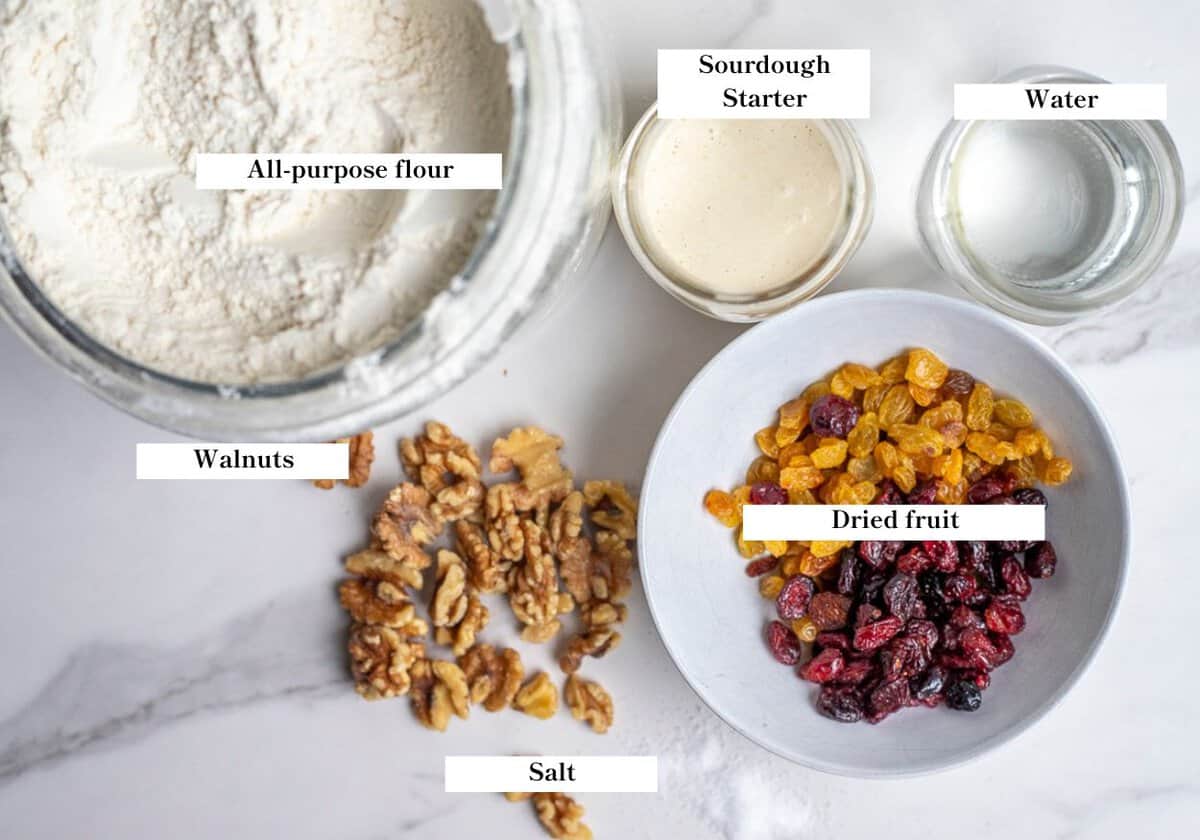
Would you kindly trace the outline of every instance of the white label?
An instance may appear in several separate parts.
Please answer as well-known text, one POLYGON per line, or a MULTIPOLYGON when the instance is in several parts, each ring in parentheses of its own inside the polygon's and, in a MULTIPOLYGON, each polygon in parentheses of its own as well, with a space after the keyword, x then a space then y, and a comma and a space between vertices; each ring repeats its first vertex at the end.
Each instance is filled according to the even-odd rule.
POLYGON ((1166 84, 1044 84, 1001 83, 997 84, 955 84, 954 89, 954 117, 958 120, 1002 119, 1010 120, 1164 120, 1167 115, 1166 84))
POLYGON ((527 792, 656 793, 658 789, 658 771, 657 758, 652 756, 445 756, 445 791, 451 793, 486 792, 527 792))
POLYGON ((658 50, 658 116, 665 119, 796 119, 833 118, 864 119, 870 116, 870 51, 862 49, 836 50, 658 50))
POLYGON ((410 189, 433 190, 496 190, 502 188, 502 154, 291 154, 269 155, 243 154, 198 154, 196 166, 196 186, 202 190, 397 190, 410 189))
POLYGON ((747 505, 743 507, 743 537, 753 541, 774 540, 835 541, 846 540, 1045 540, 1045 505, 995 505, 940 505, 747 505))
POLYGON ((231 444, 197 443, 178 444, 138 443, 136 449, 136 476, 138 480, 311 479, 346 479, 349 475, 349 445, 345 442, 312 444, 231 444))

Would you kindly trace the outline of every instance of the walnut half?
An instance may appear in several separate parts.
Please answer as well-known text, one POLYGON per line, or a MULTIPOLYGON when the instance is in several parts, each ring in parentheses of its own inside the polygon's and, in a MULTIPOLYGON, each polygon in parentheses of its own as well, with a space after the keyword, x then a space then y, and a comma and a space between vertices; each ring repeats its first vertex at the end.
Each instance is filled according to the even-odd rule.
MULTIPOLYGON (((367 483, 374 457, 373 433, 369 431, 348 438, 337 439, 334 443, 347 443, 349 452, 349 469, 348 478, 343 481, 346 486, 354 488, 361 487, 367 483)), ((312 482, 317 488, 327 490, 334 488, 336 481, 332 479, 317 479, 312 482)))
POLYGON ((458 662, 466 677, 472 702, 481 703, 488 712, 500 711, 513 703, 521 686, 524 670, 519 654, 515 649, 507 648, 498 651, 490 645, 478 645, 460 656, 458 662))
POLYGON ((385 699, 404 695, 408 692, 411 684, 409 670, 415 661, 424 657, 425 649, 421 643, 408 641, 393 629, 381 626, 356 623, 350 631, 348 646, 356 691, 367 700, 385 699))
POLYGON ((453 661, 421 659, 416 661, 410 670, 411 685, 410 692, 414 714, 424 727, 444 732, 452 715, 467 719, 469 712, 469 694, 465 674, 453 661))
POLYGON ((545 672, 539 672, 520 688, 514 699, 514 707, 521 711, 541 719, 548 719, 556 714, 558 707, 558 692, 556 687, 545 672))
POLYGON ((585 813, 585 809, 569 796, 561 793, 535 793, 532 797, 533 804, 540 822, 548 834, 556 840, 592 840, 592 831, 581 821, 585 813))
POLYGON ((608 692, 596 682, 584 679, 573 673, 567 679, 564 689, 564 699, 574 719, 587 722, 595 732, 602 734, 608 730, 612 724, 614 715, 612 699, 608 692))

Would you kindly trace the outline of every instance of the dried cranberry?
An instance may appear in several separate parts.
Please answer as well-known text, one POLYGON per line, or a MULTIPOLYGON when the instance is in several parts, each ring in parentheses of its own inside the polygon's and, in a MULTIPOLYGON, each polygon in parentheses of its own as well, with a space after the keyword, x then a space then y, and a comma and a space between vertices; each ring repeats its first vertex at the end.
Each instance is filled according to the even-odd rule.
POLYGON ((752 561, 748 563, 745 569, 746 575, 750 577, 758 577, 769 572, 775 568, 778 563, 777 559, 771 556, 767 556, 752 561))
POLYGON ((879 657, 885 678, 900 677, 911 677, 923 671, 930 664, 930 654, 921 640, 908 635, 898 635, 880 652, 879 657))
POLYGON ((959 554, 957 546, 954 542, 946 541, 926 541, 921 544, 924 552, 931 557, 939 571, 952 572, 957 568, 959 560, 959 554))
POLYGON ((1015 653, 1015 648, 1011 639, 1006 635, 997 633, 993 633, 991 639, 996 652, 996 656, 995 667, 998 667, 1011 659, 1015 653))
POLYGON ((859 594, 862 601, 882 605, 882 590, 888 579, 886 574, 878 572, 873 572, 865 576, 861 585, 859 594))
POLYGON ((918 575, 935 565, 933 559, 921 546, 914 546, 900 555, 896 560, 896 567, 898 571, 912 575, 918 575))
POLYGON ((844 632, 827 631, 816 634, 815 645, 819 648, 832 648, 845 651, 850 650, 850 637, 844 632))
POLYGON ((922 673, 915 676, 910 680, 910 689, 915 699, 924 702, 942 694, 949 673, 941 666, 934 665, 922 673))
POLYGON ((772 621, 767 624, 766 637, 768 645, 774 658, 782 664, 791 666, 798 662, 802 651, 801 643, 790 627, 779 621, 772 621))
POLYGON ((987 627, 995 633, 1011 636, 1019 633, 1025 628, 1025 619, 1019 603, 1013 596, 997 596, 986 608, 984 615, 987 627))
POLYGON ((1021 562, 1015 556, 1009 555, 1001 560, 999 570, 1000 576, 1004 583, 1005 593, 1024 601, 1030 594, 1032 590, 1032 584, 1021 562))
POLYGON ((814 434, 820 437, 832 437, 844 439, 859 421, 859 410, 855 404, 846 399, 833 394, 828 394, 816 400, 809 411, 809 423, 814 434))
POLYGON ((818 710, 825 716, 840 722, 852 723, 862 720, 864 713, 863 703, 858 691, 854 688, 849 686, 833 686, 827 685, 822 687, 817 702, 818 710))
POLYGON ((840 564, 837 585, 837 590, 841 595, 852 596, 857 593, 860 575, 859 561, 853 549, 848 548, 841 551, 840 558, 840 564))
POLYGON ((1012 497, 1017 504, 1022 505, 1046 505, 1047 501, 1045 495, 1041 490, 1034 488, 1021 488, 1012 493, 1012 497))
POLYGON ((1033 545, 1033 541, 1011 540, 999 541, 999 546, 1003 551, 1020 553, 1025 551, 1033 545))
POLYGON ((876 667, 870 658, 853 658, 846 661, 841 673, 834 680, 839 683, 851 685, 860 685, 876 674, 876 667))
POLYGON ((940 640, 940 634, 937 626, 933 621, 915 619, 908 622, 905 629, 908 634, 922 643, 927 651, 931 653, 940 640))
POLYGON ((883 595, 884 601, 891 613, 903 622, 907 622, 911 618, 918 599, 918 586, 916 578, 911 575, 897 572, 887 583, 884 588, 883 595))
POLYGON ((843 628, 847 625, 852 602, 849 597, 833 592, 821 592, 812 597, 808 612, 809 616, 819 630, 835 630, 843 628))
POLYGON ((977 578, 972 574, 956 573, 948 576, 945 581, 944 588, 946 599, 951 602, 961 602, 967 600, 977 592, 977 578))
POLYGON ((897 555, 903 546, 903 542, 895 541, 863 541, 858 544, 857 551, 859 558, 876 570, 881 570, 894 561, 897 555))
POLYGON ((783 585, 776 599, 776 607, 778 616, 785 621, 792 621, 805 616, 813 595, 815 587, 812 579, 802 575, 797 575, 788 579, 783 585))
POLYGON ((970 628, 963 631, 960 638, 960 644, 963 655, 978 668, 990 670, 1000 664, 1001 656, 987 632, 980 629, 970 628))
POLYGON ((981 541, 963 541, 958 544, 960 564, 964 569, 978 573, 988 564, 988 547, 986 543, 981 541))
POLYGON ((948 608, 944 592, 942 575, 936 571, 924 573, 918 577, 922 600, 926 608, 927 617, 939 621, 943 619, 948 608))
POLYGON ((821 684, 832 681, 843 670, 844 662, 842 651, 830 648, 822 651, 798 669, 798 673, 801 678, 811 682, 821 684))
POLYGON ((962 711, 976 711, 982 703, 982 692, 974 682, 968 679, 960 679, 946 686, 945 693, 945 702, 950 708, 962 711))
POLYGON ((1041 579, 1052 577, 1056 571, 1057 559, 1055 550, 1049 541, 1044 541, 1032 547, 1025 556, 1025 567, 1027 574, 1031 577, 1041 579))
POLYGON ((876 723, 906 705, 910 697, 908 680, 900 678, 883 681, 870 692, 867 705, 869 722, 876 723))
POLYGON ((854 631, 853 644, 856 649, 866 652, 876 650, 897 634, 903 626, 903 620, 895 616, 891 616, 860 626, 854 631))
POLYGON ((873 503, 879 505, 894 505, 903 504, 905 500, 903 495, 896 485, 889 479, 885 479, 879 486, 879 491, 873 503))
POLYGON ((749 498, 750 503, 754 505, 781 505, 788 504, 789 500, 788 492, 777 483, 769 481, 760 481, 751 486, 749 498))
POLYGON ((951 396, 968 396, 975 385, 975 379, 970 373, 957 369, 949 370, 941 387, 944 395, 951 396))
POLYGON ((995 475, 989 475, 979 480, 968 489, 964 500, 970 504, 981 504, 1001 495, 1005 492, 1003 479, 995 475))
POLYGON ((907 496, 907 504, 912 505, 929 505, 933 504, 935 500, 937 487, 935 481, 930 480, 917 485, 907 496))

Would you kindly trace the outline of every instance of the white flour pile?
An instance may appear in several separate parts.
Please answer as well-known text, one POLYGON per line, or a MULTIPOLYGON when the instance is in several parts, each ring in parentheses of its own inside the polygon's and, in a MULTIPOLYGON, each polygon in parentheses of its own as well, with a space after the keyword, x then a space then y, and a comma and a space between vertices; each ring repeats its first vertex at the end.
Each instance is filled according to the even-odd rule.
POLYGON ((504 47, 495 43, 474 0, 20 0, 0 3, 0 206, 22 263, 57 306, 95 338, 147 366, 192 379, 232 384, 293 379, 368 351, 394 338, 463 265, 495 200, 494 192, 198 192, 193 185, 196 153, 405 152, 505 152, 512 113, 504 47))

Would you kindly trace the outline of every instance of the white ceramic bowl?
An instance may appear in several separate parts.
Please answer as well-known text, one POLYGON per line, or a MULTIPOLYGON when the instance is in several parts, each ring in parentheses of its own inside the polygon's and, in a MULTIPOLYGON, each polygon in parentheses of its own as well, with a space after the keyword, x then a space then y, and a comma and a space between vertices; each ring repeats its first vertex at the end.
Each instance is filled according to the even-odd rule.
POLYGON ((812 768, 854 776, 893 776, 917 774, 960 764, 1016 736, 1047 712, 1073 685, 1093 657, 1113 617, 1128 562, 1131 528, 1126 480, 1109 429, 1086 389, 1051 351, 1007 318, 977 305, 937 295, 901 290, 865 290, 820 297, 755 327, 726 347, 692 380, 667 419, 652 454, 643 487, 639 550, 646 597, 665 645, 687 682, 718 715, 740 732, 775 753, 812 768), (736 487, 756 453, 752 433, 773 421, 776 407, 847 360, 875 365, 912 346, 926 346, 955 366, 1024 401, 1076 470, 1068 485, 1048 490, 1047 531, 1060 560, 1055 577, 1036 582, 1026 606, 1027 628, 1015 639, 1016 657, 996 671, 981 708, 973 713, 921 708, 906 709, 877 725, 837 723, 821 716, 815 709, 816 688, 773 660, 763 639, 764 623, 774 617, 773 603, 760 598, 728 533, 701 505, 707 489, 736 487))

